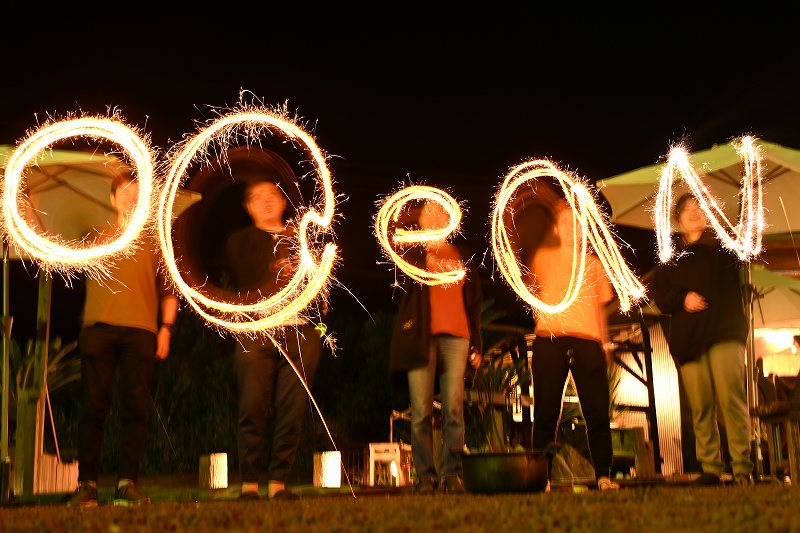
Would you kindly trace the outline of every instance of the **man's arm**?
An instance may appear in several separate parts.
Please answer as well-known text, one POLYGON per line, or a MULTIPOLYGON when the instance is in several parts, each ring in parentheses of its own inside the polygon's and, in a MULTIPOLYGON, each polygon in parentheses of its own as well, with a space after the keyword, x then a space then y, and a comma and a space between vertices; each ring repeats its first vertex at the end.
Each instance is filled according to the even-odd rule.
POLYGON ((169 354, 171 335, 177 316, 178 310, 178 298, 174 295, 168 294, 161 297, 160 307, 161 323, 157 335, 157 340, 156 355, 158 359, 165 359, 169 354))

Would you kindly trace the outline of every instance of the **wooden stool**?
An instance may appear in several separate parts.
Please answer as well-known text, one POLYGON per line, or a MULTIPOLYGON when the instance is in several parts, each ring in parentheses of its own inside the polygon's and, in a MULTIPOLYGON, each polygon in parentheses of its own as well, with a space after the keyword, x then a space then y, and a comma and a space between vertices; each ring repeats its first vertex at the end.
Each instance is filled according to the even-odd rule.
POLYGON ((766 426, 769 434, 768 442, 771 475, 775 475, 776 470, 783 460, 781 430, 782 428, 785 435, 789 468, 789 476, 793 483, 800 483, 800 405, 784 401, 774 401, 758 407, 759 421, 766 426))
POLYGON ((387 442, 389 443, 369 443, 367 486, 403 486, 411 484, 411 446, 403 443, 387 442))

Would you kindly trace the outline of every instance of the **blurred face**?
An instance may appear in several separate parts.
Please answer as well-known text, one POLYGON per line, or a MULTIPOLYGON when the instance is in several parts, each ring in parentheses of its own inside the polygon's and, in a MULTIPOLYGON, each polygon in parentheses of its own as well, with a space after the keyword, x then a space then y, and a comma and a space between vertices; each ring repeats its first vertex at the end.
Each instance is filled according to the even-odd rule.
POLYGON ((569 207, 563 207, 556 213, 556 230, 563 245, 571 245, 574 241, 573 226, 574 228, 573 213, 569 207))
POLYGON ((138 182, 134 181, 130 181, 119 185, 115 192, 111 196, 111 202, 120 215, 126 215, 132 213, 136 206, 138 199, 138 182))
POLYGON ((449 216, 443 207, 438 202, 426 202, 419 217, 419 223, 420 229, 425 230, 440 229, 446 227, 449 222, 449 216))
POLYGON ((283 223, 282 218, 286 205, 286 200, 282 192, 275 183, 268 182, 263 182, 250 187, 245 200, 245 206, 252 219, 257 226, 262 225, 279 225, 283 223))
POLYGON ((678 221, 681 231, 686 234, 699 233, 703 232, 707 228, 708 222, 707 217, 700 207, 699 203, 694 199, 688 199, 683 206, 678 216, 678 221))

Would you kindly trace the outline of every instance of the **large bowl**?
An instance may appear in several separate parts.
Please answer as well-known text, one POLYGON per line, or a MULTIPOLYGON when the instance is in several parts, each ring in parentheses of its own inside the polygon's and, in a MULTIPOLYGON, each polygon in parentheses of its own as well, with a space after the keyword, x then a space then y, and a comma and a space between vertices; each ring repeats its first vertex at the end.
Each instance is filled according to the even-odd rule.
POLYGON ((524 452, 492 453, 480 453, 464 454, 462 458, 464 483, 467 491, 473 493, 539 492, 545 489, 548 481, 548 459, 539 451, 526 451, 524 452))

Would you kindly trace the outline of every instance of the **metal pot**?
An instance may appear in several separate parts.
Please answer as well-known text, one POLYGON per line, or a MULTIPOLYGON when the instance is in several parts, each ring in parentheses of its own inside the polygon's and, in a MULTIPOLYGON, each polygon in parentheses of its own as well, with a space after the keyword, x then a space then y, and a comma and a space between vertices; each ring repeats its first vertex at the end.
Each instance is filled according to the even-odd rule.
POLYGON ((492 453, 482 453, 464 454, 462 458, 464 483, 467 491, 473 493, 539 492, 545 489, 548 481, 548 457, 540 451, 526 451, 524 452, 492 453))

